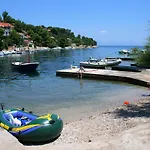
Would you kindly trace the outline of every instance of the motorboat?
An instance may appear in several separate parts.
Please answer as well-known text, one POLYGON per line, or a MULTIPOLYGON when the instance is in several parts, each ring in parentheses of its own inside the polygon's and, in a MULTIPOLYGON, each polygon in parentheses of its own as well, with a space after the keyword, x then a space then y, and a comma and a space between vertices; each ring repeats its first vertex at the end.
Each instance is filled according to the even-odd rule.
POLYGON ((80 66, 87 68, 103 68, 108 67, 115 66, 119 65, 122 61, 120 58, 112 59, 106 59, 108 58, 102 59, 96 59, 91 57, 86 61, 80 62, 80 66))
POLYGON ((4 56, 4 55, 3 51, 0 51, 0 57, 3 56, 4 56))
POLYGON ((130 54, 130 52, 128 51, 129 50, 123 49, 118 51, 120 55, 121 54, 130 54))
POLYGON ((22 109, 16 108, 14 109, 2 109, 0 112, 0 127, 5 129, 6 130, 11 134, 17 138, 20 142, 25 143, 30 143, 45 142, 52 141, 58 137, 59 137, 63 128, 63 122, 61 118, 58 115, 54 114, 48 114, 41 116, 36 115, 31 112, 27 112, 24 108, 22 109))
POLYGON ((36 71, 37 68, 39 64, 39 62, 12 62, 11 64, 13 68, 13 69, 17 69, 19 71, 25 72, 29 72, 36 71))

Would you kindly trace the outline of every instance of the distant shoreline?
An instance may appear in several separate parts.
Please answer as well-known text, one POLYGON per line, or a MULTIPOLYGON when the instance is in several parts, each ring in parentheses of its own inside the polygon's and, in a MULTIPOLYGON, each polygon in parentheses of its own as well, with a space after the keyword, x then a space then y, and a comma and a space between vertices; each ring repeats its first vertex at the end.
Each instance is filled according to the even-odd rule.
POLYGON ((61 48, 63 47, 56 47, 52 48, 46 47, 35 47, 37 48, 30 47, 26 47, 12 48, 8 50, 4 50, 0 51, 0 56, 4 56, 14 54, 21 54, 25 52, 30 52, 43 51, 47 50, 48 51, 54 51, 65 50, 69 50, 82 49, 95 48, 98 46, 87 46, 87 47, 83 45, 80 46, 68 47, 61 48))
POLYGON ((144 45, 96 45, 99 47, 144 47, 144 45))

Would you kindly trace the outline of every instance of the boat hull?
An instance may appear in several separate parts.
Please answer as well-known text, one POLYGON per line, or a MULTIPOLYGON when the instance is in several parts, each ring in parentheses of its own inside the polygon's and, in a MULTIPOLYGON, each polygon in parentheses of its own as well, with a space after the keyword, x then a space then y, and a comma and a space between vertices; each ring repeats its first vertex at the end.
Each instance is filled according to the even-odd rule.
POLYGON ((86 68, 95 68, 102 69, 106 67, 110 67, 119 65, 121 62, 122 61, 114 61, 116 62, 107 63, 103 63, 95 62, 97 63, 84 62, 80 62, 80 65, 86 68))
POLYGON ((27 63, 13 62, 12 65, 13 69, 23 72, 29 72, 36 71, 37 68, 39 64, 38 62, 27 63))
POLYGON ((17 109, 13 109, 9 110, 5 110, 0 112, 0 126, 5 129, 19 140, 20 142, 25 143, 29 143, 46 142, 51 141, 55 139, 60 135, 63 128, 63 122, 61 118, 57 115, 53 114, 48 114, 43 116, 39 116, 17 109), (10 113, 14 115, 14 116, 16 115, 20 116, 23 115, 33 119, 31 122, 25 125, 20 126, 16 126, 8 121, 7 116, 10 113))

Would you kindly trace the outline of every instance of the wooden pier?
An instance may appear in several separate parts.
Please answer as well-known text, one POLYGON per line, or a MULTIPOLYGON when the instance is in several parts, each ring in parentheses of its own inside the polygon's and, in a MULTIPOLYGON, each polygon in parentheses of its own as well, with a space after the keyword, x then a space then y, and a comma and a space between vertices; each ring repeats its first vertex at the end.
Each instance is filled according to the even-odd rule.
POLYGON ((119 81, 136 85, 147 87, 149 87, 150 79, 150 70, 145 70, 141 72, 137 72, 119 71, 114 70, 98 69, 92 69, 84 68, 84 72, 82 69, 82 71, 78 68, 68 68, 70 69, 58 70, 56 71, 56 75, 59 76, 71 77, 80 78, 87 78, 103 80, 118 81, 119 81))

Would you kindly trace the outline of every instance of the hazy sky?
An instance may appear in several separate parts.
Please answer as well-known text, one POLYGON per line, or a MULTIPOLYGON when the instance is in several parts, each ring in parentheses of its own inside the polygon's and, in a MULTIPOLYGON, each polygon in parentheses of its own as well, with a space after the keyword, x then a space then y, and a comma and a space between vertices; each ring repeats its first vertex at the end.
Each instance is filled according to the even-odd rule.
POLYGON ((11 16, 15 18, 31 24, 36 25, 54 26, 67 28, 72 30, 76 35, 79 34, 93 38, 97 41, 99 45, 143 45, 146 43, 146 39, 149 34, 148 27, 148 22, 150 19, 150 0, 5 0, 1 0, 0 9, 1 14, 4 10, 8 11, 11 16))

